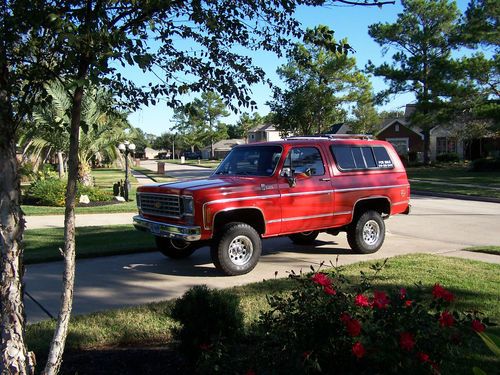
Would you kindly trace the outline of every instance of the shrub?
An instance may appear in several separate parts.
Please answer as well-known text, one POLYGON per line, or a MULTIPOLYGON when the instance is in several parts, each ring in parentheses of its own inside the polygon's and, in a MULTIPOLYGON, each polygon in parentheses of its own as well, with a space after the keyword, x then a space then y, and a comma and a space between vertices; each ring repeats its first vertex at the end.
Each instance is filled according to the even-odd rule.
POLYGON ((459 162, 460 160, 460 159, 457 153, 444 153, 446 154, 441 154, 436 156, 436 162, 440 163, 455 162, 459 162))
POLYGON ((182 352, 190 358, 196 360, 203 353, 218 347, 222 342, 231 343, 242 333, 243 327, 243 315, 240 308, 238 297, 226 291, 210 289, 205 285, 201 286, 196 286, 187 291, 181 298, 177 300, 173 308, 172 317, 181 323, 181 328, 175 331, 174 335, 180 342, 180 348, 182 352))
MULTIPOLYGON (((37 205, 48 206, 64 206, 65 202, 66 185, 66 181, 55 178, 49 178, 45 179, 40 179, 32 183, 26 193, 23 201, 37 205)), ((103 191, 94 187, 86 187, 78 183, 77 190, 77 200, 81 193, 82 194, 88 195, 91 202, 94 201, 108 201, 112 199, 111 193, 103 191)))
POLYGON ((53 178, 46 179, 40 179, 32 183, 27 191, 25 199, 38 205, 49 206, 64 206, 65 202, 65 197, 66 181, 53 178))
POLYGON ((81 185, 83 184, 78 184, 78 196, 81 195, 88 195, 91 202, 97 201, 100 202, 109 201, 113 199, 113 194, 112 196, 111 192, 104 191, 96 187, 92 187, 81 185))
MULTIPOLYGON (((426 297, 426 289, 420 285, 411 293, 400 287, 385 291, 373 289, 368 278, 363 275, 361 285, 350 285, 340 272, 336 270, 330 274, 316 272, 310 277, 295 277, 298 286, 289 294, 268 297, 269 311, 262 312, 258 321, 252 328, 247 338, 235 346, 218 346, 218 352, 213 351, 212 358, 221 358, 226 362, 217 364, 235 373, 244 373, 249 370, 259 373, 296 374, 310 373, 345 374, 408 374, 438 373, 443 362, 456 354, 459 346, 467 345, 476 332, 482 331, 490 323, 475 312, 464 314, 450 310, 454 295, 437 283, 432 289, 432 297, 426 297), (244 360, 233 360, 249 352, 253 353, 244 360)), ((381 269, 381 265, 374 265, 377 272, 381 269)))
POLYGON ((482 158, 484 159, 477 159, 471 162, 471 170, 474 171, 500 171, 500 159, 496 158, 498 159, 482 158))

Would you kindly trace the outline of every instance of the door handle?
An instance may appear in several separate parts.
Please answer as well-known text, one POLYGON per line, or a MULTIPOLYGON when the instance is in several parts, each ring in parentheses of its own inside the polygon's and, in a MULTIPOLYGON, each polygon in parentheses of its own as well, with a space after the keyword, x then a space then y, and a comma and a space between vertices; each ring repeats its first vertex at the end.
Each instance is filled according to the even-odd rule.
POLYGON ((320 181, 329 181, 332 179, 328 178, 321 178, 320 181))

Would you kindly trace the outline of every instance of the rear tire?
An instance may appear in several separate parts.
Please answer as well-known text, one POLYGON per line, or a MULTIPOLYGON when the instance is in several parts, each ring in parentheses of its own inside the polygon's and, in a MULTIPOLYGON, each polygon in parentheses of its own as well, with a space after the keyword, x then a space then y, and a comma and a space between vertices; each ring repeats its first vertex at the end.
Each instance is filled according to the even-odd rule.
POLYGON ((293 234, 288 236, 292 241, 293 243, 301 245, 306 245, 313 244, 319 234, 319 231, 306 231, 308 232, 304 232, 293 234))
POLYGON ((223 273, 230 276, 246 274, 252 270, 257 264, 261 254, 262 249, 261 238, 254 228, 247 224, 243 223, 228 223, 214 240, 211 247, 211 255, 214 265, 223 273))
POLYGON ((365 212, 354 221, 347 232, 347 239, 351 249, 360 254, 368 254, 373 253, 380 249, 385 239, 385 224, 380 214, 375 211, 371 210, 365 212))
POLYGON ((194 243, 182 240, 160 237, 155 237, 156 245, 159 251, 164 255, 170 258, 175 259, 181 259, 189 257, 197 248, 194 243))

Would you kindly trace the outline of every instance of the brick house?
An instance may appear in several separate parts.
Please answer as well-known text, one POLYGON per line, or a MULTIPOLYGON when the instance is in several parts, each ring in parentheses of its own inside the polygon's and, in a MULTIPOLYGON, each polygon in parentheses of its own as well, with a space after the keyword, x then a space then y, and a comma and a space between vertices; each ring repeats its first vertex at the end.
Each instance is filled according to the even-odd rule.
POLYGON ((399 119, 392 119, 387 121, 375 135, 377 139, 384 140, 391 143, 400 155, 408 155, 414 154, 415 156, 419 153, 423 152, 424 144, 423 139, 423 135, 419 132, 411 128, 405 119, 397 118, 399 119))

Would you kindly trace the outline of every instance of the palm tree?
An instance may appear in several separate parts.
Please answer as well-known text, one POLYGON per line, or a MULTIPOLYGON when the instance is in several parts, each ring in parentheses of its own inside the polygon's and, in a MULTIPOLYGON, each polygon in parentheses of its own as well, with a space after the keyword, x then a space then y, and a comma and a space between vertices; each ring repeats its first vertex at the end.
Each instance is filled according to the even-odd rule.
MULTIPOLYGON (((90 87, 83 102, 82 109, 82 122, 79 146, 79 181, 86 186, 92 185, 91 166, 91 161, 94 157, 107 159, 113 161, 120 157, 116 145, 127 137, 126 130, 131 128, 126 118, 126 114, 115 109, 115 103, 111 93, 101 88, 90 87)), ((46 90, 51 99, 48 105, 40 105, 35 108, 33 114, 33 126, 26 133, 22 139, 26 145, 25 150, 39 160, 42 152, 56 152, 58 156, 59 168, 59 174, 61 178, 64 172, 63 154, 69 150, 69 130, 70 122, 71 94, 61 82, 54 82, 46 86, 46 90)))

